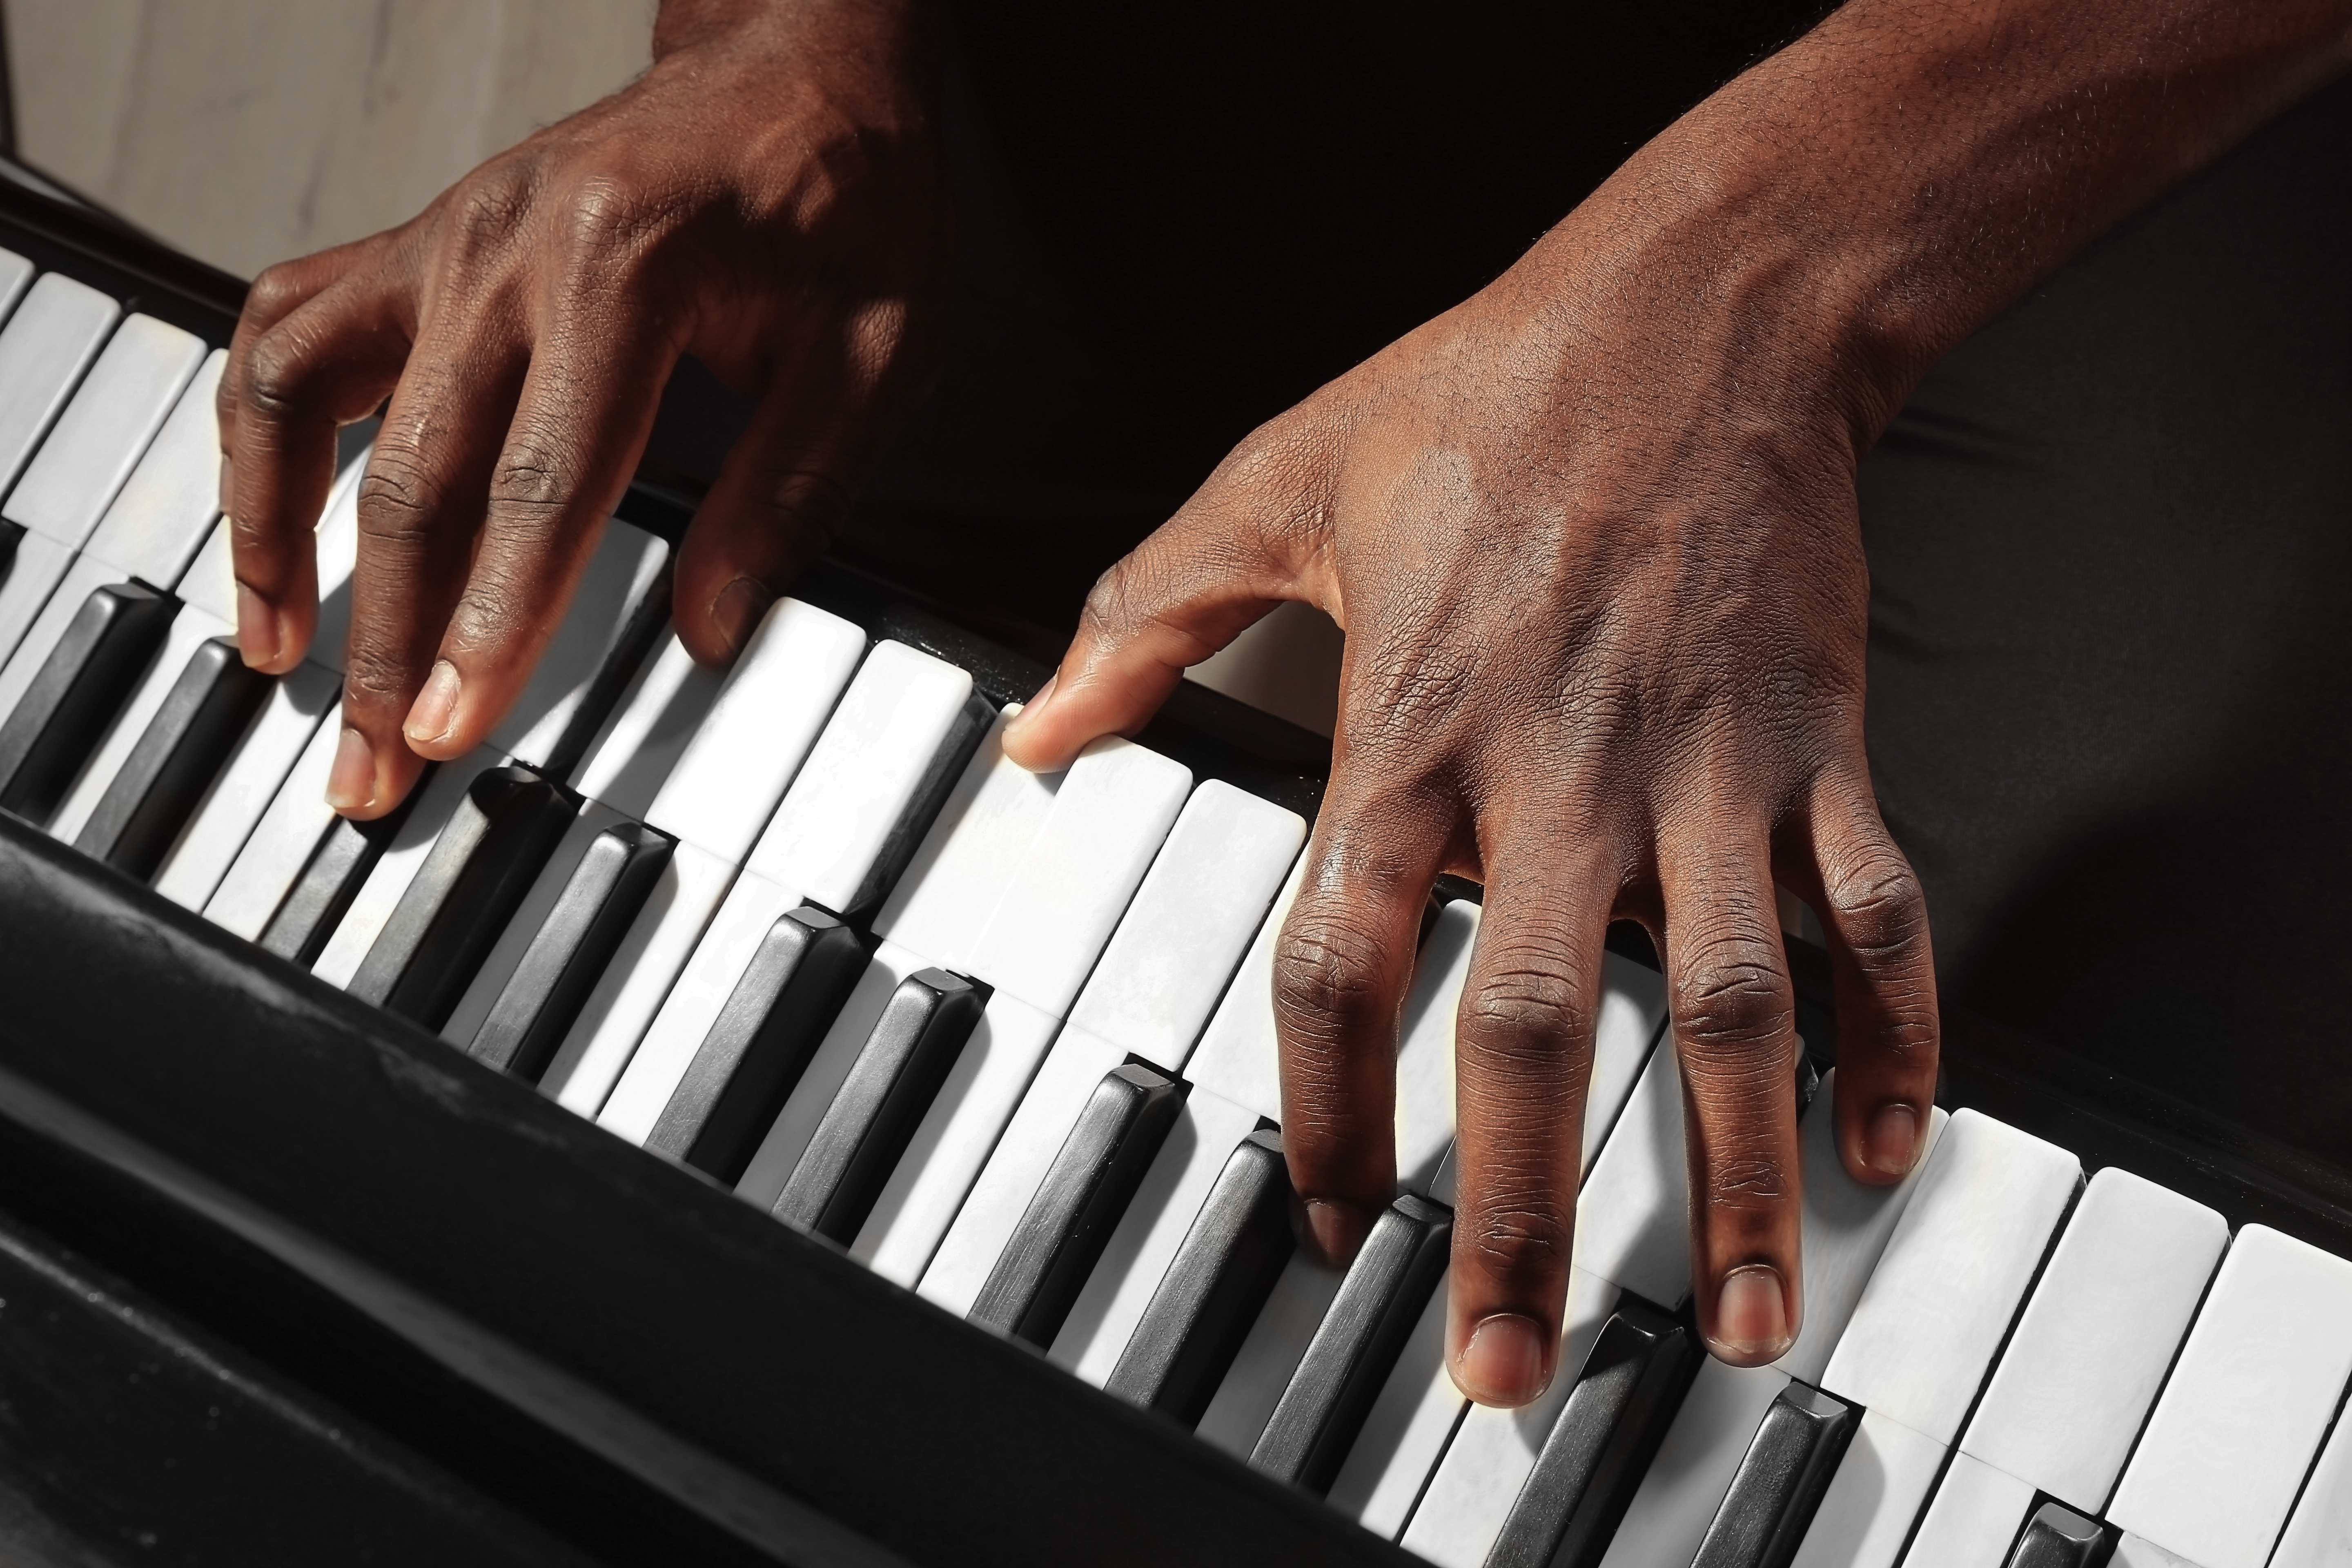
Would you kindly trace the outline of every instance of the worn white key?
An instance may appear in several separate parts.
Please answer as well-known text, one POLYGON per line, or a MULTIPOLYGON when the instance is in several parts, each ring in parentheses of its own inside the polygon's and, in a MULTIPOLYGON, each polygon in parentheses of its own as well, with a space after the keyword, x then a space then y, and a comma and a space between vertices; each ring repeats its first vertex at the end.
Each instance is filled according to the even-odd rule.
POLYGON ((1959 1445, 1960 1450, 2002 1469, 2091 1517, 2104 1507, 2228 1242, 2227 1223, 2213 1210, 2112 1166, 2094 1176, 2060 1237, 1959 1445))
POLYGON ((1904 1561, 1906 1568, 2004 1568, 2009 1552, 2031 1510, 2035 1494, 2034 1486, 1964 1452, 1955 1453, 1927 1507, 1904 1561))
MULTIPOLYGON (((96 357, 121 312, 113 298, 55 271, 34 282, 0 332, 0 489, 14 483, 96 357)), ((78 540, 58 541, 78 545, 78 540)))
POLYGON ((740 868, 806 756, 866 651, 865 633, 849 621, 788 597, 772 606, 736 662, 704 721, 644 815, 648 825, 740 868))
POLYGON ((307 660, 276 684, 238 748, 198 806, 158 872, 157 892, 187 909, 197 911, 206 906, 327 716, 338 707, 342 679, 337 672, 307 660))
POLYGON ((1344 1278, 1344 1270, 1318 1264, 1302 1249, 1295 1251, 1195 1429, 1202 1438, 1245 1461, 1256 1443, 1344 1278))
POLYGON ((2109 1563, 2109 1568, 2202 1568, 2197 1564, 2127 1531, 2121 1534, 2109 1563))
POLYGON ((49 834, 67 845, 74 842, 168 696, 198 647, 213 638, 235 635, 233 626, 191 606, 182 605, 173 619, 160 650, 100 742, 48 825, 49 834))
POLYGON ((541 1089, 577 1114, 593 1118, 597 1114, 677 975, 728 892, 736 874, 733 861, 683 840, 675 846, 668 862, 541 1079, 541 1089))
POLYGON ((1016 868, 1042 831, 1066 773, 1033 774, 1003 755, 1002 731, 1020 707, 1008 704, 981 742, 931 827, 872 924, 875 933, 920 954, 940 967, 967 973, 971 951, 1016 868))
POLYGON ((1444 1338, 1451 1276, 1449 1268, 1441 1279, 1412 1331, 1327 1496, 1329 1504, 1385 1540, 1396 1538, 1467 1409, 1467 1403, 1454 1384, 1444 1358, 1444 1338))
POLYGON ((1688 1295, 1687 1188, 1682 1092, 1675 1052, 1670 1039, 1654 1050, 1578 1197, 1575 1266, 1659 1305, 1671 1308, 1688 1295))
POLYGON ((205 344, 191 333, 144 315, 132 315, 117 329, 0 509, 7 520, 63 543, 82 547, 205 359, 205 344))
POLYGON ((248 942, 257 940, 301 873, 335 814, 325 803, 324 793, 341 740, 339 707, 320 723, 203 910, 205 919, 248 942))
POLYGON ((1192 1089, 1154 1161, 1121 1217, 1051 1348, 1048 1358, 1097 1387, 1105 1385, 1234 1149, 1260 1124, 1259 1114, 1204 1089, 1192 1089))
POLYGON ((2204 1568, 2261 1568, 2278 1539, 2298 1488, 2352 1374, 2352 1264, 2264 1226, 2248 1225, 2238 1233, 2222 1263, 2106 1514, 2113 1522, 2204 1568))
MULTIPOLYGON (((125 575, 166 589, 176 585, 218 516, 220 448, 214 401, 227 353, 217 350, 205 356, 83 546, 86 553, 114 564, 125 575)), ((234 611, 223 618, 234 626, 234 611)))
POLYGON ((1182 1064, 1188 1080, 1277 1123, 1281 1119, 1278 1044, 1273 1005, 1273 961, 1281 931, 1297 894, 1307 867, 1303 856, 1295 864, 1244 954, 1200 1041, 1182 1064))
POLYGON ((1822 1387, 1944 1445, 1950 1446, 2081 1177, 2079 1162, 2069 1152, 1966 1109, 1948 1121, 1822 1373, 1822 1387))
POLYGON ((1604 1555, 1601 1568, 1654 1568, 1663 1563, 1691 1564, 1766 1412, 1790 1382, 1776 1367, 1736 1368, 1711 1358, 1704 1361, 1604 1555))
POLYGON ((1465 900, 1446 904, 1423 943, 1402 1012, 1394 1107, 1395 1167, 1400 1188, 1427 1196, 1454 1140, 1455 1102, 1455 1031, 1461 996, 1475 947, 1480 908, 1465 900))
POLYGON ((657 651, 634 679, 588 752, 572 783, 583 796, 610 805, 623 817, 641 821, 704 721, 723 685, 726 674, 697 664, 673 632, 665 634, 657 651))
POLYGON ((1617 1286, 1572 1267, 1563 1320, 1564 1329, 1558 1374, 1541 1397, 1514 1411, 1474 1405, 1461 1420, 1402 1537, 1404 1548, 1445 1568, 1479 1568, 1495 1542, 1582 1368, 1585 1360, 1621 1294, 1617 1286))
POLYGON ((594 682, 619 651, 620 643, 658 579, 669 553, 667 542, 615 518, 607 522, 555 633, 534 667, 519 698, 490 731, 486 744, 535 769, 547 765, 594 682))
POLYGON ((2352 1568, 2352 1425, 2339 1417, 2309 1477, 2287 1526, 2270 1561, 2270 1568, 2352 1568))
POLYGON ((1794 1568, 1892 1568, 1919 1514, 1948 1451, 1944 1444, 1874 1409, 1866 1410, 1793 1560, 1794 1568))
POLYGON ((1596 1017, 1593 1056, 1590 1071, 1581 1133, 1581 1169, 1589 1171, 1623 1109, 1664 1028, 1667 1013, 1665 982, 1660 972, 1613 953, 1603 953, 1602 991, 1596 1017))
POLYGON ((442 763, 421 787, 423 792, 374 865, 312 966, 312 973, 332 985, 347 987, 408 888, 430 854, 437 838, 475 780, 486 770, 504 765, 509 758, 495 746, 483 745, 463 758, 442 763))

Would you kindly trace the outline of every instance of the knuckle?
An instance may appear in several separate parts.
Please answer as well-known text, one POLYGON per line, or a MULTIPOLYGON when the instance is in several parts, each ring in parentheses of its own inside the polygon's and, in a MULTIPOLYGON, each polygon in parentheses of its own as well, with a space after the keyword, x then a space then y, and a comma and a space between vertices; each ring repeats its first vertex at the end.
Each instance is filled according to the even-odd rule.
POLYGON ((1589 1036, 1591 1013, 1573 971, 1561 953, 1521 945, 1498 955, 1464 998, 1457 1034, 1462 1047, 1501 1061, 1551 1060, 1589 1036))
POLYGON ((1742 1214, 1774 1208, 1791 1198, 1794 1190, 1787 1163, 1767 1151, 1742 1151, 1720 1154, 1710 1160, 1703 1200, 1708 1209, 1742 1214))
POLYGON ((507 158, 475 171, 450 193, 444 220, 449 240, 461 253, 479 254, 501 250, 514 242, 529 214, 535 194, 535 181, 520 162, 507 158))
POLYGON ((1500 1194, 1478 1205, 1460 1230, 1462 1241, 1483 1271, 1490 1275, 1522 1279, 1552 1278, 1565 1274, 1570 1259, 1573 1229, 1557 1205, 1544 1201, 1538 1194, 1530 1192, 1500 1194))
POLYGON ((319 356, 315 345, 304 336, 275 328, 255 338, 247 351, 240 384, 243 409, 268 418, 284 418, 297 410, 319 356))
POLYGON ((407 446, 381 438, 368 463, 358 495, 359 523, 362 535, 372 542, 397 546, 413 545, 429 530, 437 488, 425 462, 407 446))
POLYGON ((1333 1039, 1377 1021, 1383 1005, 1387 965, 1379 938, 1340 913, 1322 912, 1294 919, 1280 936, 1273 963, 1276 1016, 1297 1034, 1309 1039, 1333 1039))
POLYGON ((1891 846, 1882 841, 1849 857, 1841 857, 1826 869, 1825 891, 1843 940, 1865 963, 1893 964, 1915 957, 1927 929, 1925 895, 1909 862, 1891 846))
POLYGON ((576 261, 598 265, 636 252, 666 225, 666 204, 651 197, 632 183, 607 174, 593 174, 573 180, 565 187, 556 219, 564 253, 576 261))
POLYGON ((1793 1027, 1793 997, 1776 942, 1741 935, 1701 942, 1679 966, 1672 999, 1678 1037, 1698 1052, 1745 1056, 1786 1037, 1793 1027))

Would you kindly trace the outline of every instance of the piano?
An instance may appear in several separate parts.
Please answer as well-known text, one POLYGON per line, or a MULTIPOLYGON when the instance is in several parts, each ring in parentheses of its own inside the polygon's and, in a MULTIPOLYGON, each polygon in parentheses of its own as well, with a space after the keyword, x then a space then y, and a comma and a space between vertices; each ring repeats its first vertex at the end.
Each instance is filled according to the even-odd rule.
POLYGON ((1293 1242, 1266 973, 1328 758, 1318 739, 1200 688, 1051 779, 1007 765, 995 736, 1043 668, 969 629, 938 587, 824 565, 772 612, 731 672, 695 669, 664 624, 668 552, 692 506, 692 475, 651 460, 621 506, 530 690, 478 755, 435 769, 395 819, 357 826, 323 809, 364 426, 317 531, 325 610, 311 663, 272 681, 236 659, 210 405, 242 287, 69 204, 0 191, 0 1542, 10 1563, 1411 1563, 1664 1568, 2313 1568, 2352 1562, 2352 1176, 1964 1014, 1952 1016, 1929 1154, 1891 1192, 1851 1184, 1826 1142, 1834 1037, 1822 955, 1800 942, 1806 1320, 1780 1363, 1743 1372, 1705 1360, 1688 1315, 1681 1112, 1662 980, 1638 931, 1612 932, 1561 1377, 1525 1411, 1466 1406, 1439 1360, 1451 1198, 1451 1019, 1478 921, 1476 889, 1445 883, 1428 917, 1399 1049, 1399 1195, 1347 1269, 1317 1266, 1293 1242))

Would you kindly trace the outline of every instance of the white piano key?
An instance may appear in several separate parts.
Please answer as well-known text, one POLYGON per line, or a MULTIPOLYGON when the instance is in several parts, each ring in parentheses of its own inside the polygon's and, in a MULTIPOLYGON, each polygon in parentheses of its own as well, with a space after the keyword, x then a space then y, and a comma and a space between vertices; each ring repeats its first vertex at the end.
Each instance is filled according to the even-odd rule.
POLYGON ((234 635, 232 627, 198 610, 183 605, 174 616, 163 647, 97 746, 47 826, 52 837, 66 844, 74 843, 199 646, 215 637, 234 635))
POLYGON ((1401 1015, 1394 1109, 1396 1171, 1400 1188, 1427 1196, 1454 1139, 1455 1034, 1461 994, 1474 952, 1480 907, 1465 900, 1447 903, 1423 943, 1401 1015))
POLYGON ((339 475, 314 533, 318 613, 307 658, 341 674, 347 670, 352 587, 358 545, 358 500, 372 448, 356 456, 339 475))
MULTIPOLYGON (((0 488, 14 483, 98 353, 121 312, 114 299, 55 271, 35 281, 0 331, 0 488)), ((78 546, 79 539, 59 539, 56 542, 78 546)))
POLYGON ((2106 1514, 2113 1522, 2204 1568, 2263 1568, 2352 1373, 2352 1263, 2265 1227, 2249 1225, 2239 1231, 2220 1268, 2106 1514))
POLYGON ((1057 1017, 1002 990, 991 997, 982 1018, 967 1042, 850 1248, 851 1257, 882 1276, 911 1289, 919 1280, 1060 1027, 1057 1017))
POLYGON ((32 281, 35 271, 34 264, 28 259, 11 251, 0 248, 0 321, 7 318, 22 300, 32 281))
POLYGON ((2197 1564, 2126 1531, 2121 1533, 2109 1562, 2108 1568, 2202 1568, 2197 1564))
POLYGON ((967 1314, 1102 1077, 1126 1061, 1128 1053, 1117 1043, 1070 1025, 1063 1028, 920 1278, 919 1293, 959 1318, 967 1314))
POLYGON ((2309 1477, 2270 1563, 2270 1568, 2352 1568, 2352 1425, 2339 1415, 2333 1431, 2309 1477))
MULTIPOLYGON (((1944 1444, 1874 1409, 1866 1410, 1794 1557, 1792 1568, 1892 1568, 1925 1503, 1948 1451, 1944 1444)), ((1945 1137, 1948 1144, 1960 1120, 1956 1116, 1945 1137)))
POLYGON ((1911 1200, 1948 1119, 1942 1108, 1931 1107, 1921 1156, 1905 1180, 1890 1187, 1865 1186, 1847 1175, 1837 1146, 1834 1111, 1835 1069, 1822 1081, 1801 1120, 1801 1217, 1800 1265, 1803 1302, 1799 1335, 1790 1349, 1774 1365, 1798 1381, 1817 1386, 1901 1215, 1911 1200))
POLYGON ((1669 1039, 1653 1052, 1578 1198, 1575 1266, 1653 1302, 1671 1308, 1689 1294, 1689 1252, 1686 1230, 1687 1188, 1682 1092, 1675 1052, 1669 1039))
POLYGON ((1192 781, 1184 766, 1116 736, 1089 744, 1064 776, 1044 826, 1018 863, 971 951, 968 973, 1055 1018, 1065 1016, 1181 808, 1192 781))
POLYGON ((486 770, 504 765, 509 759, 495 746, 485 744, 465 757, 442 763, 421 786, 421 795, 368 875, 314 963, 311 973, 333 986, 347 987, 473 782, 486 770))
POLYGON ((1008 704, 987 732, 872 926, 875 933, 951 970, 967 973, 971 950, 1015 870, 1041 833, 1066 773, 1033 774, 1003 756, 1001 737, 1005 724, 1020 709, 1008 704))
POLYGON ((530 768, 548 764, 592 687, 620 649, 621 641, 657 581, 669 554, 667 542, 615 518, 608 521, 560 624, 513 705, 491 729, 486 743, 530 768))
POLYGON ((1864 1406, 1879 1422, 1897 1421, 1937 1445, 1951 1445, 2081 1177, 2079 1161, 2064 1150, 1966 1109, 1947 1121, 1822 1375, 1823 1390, 1864 1406))
POLYGON ((1200 1041, 1182 1065, 1189 1080, 1276 1122, 1281 1120, 1278 1041, 1273 1006, 1273 961, 1281 931, 1297 894, 1307 867, 1302 856, 1294 865, 1249 946, 1200 1041))
POLYGON ((924 786, 935 778, 944 747, 971 732, 964 726, 973 688, 969 672, 900 643, 884 640, 868 653, 748 860, 747 869, 800 892, 830 911, 847 912, 872 900, 871 877, 900 833, 924 786))
POLYGON ((646 813, 646 823, 732 866, 740 866, 800 767, 866 651, 866 635, 855 624, 788 597, 773 605, 737 660, 704 721, 646 813))
POLYGON ((1613 953, 1603 953, 1601 996, 1596 1016, 1593 1056, 1590 1070, 1581 1134, 1581 1170, 1589 1171, 1624 1106, 1664 1028, 1667 1012, 1665 983, 1660 972, 1613 953))
POLYGON ((877 948, 750 1164, 737 1187, 738 1195, 767 1212, 780 1195, 900 981, 934 964, 929 958, 887 941, 877 948))
POLYGON ((1962 1451, 1954 1455, 1928 1505, 1904 1561, 1906 1568, 2004 1568, 2010 1551, 2032 1508, 2035 1494, 2034 1486, 1962 1451))
POLYGON ((612 806, 622 816, 641 821, 716 700, 726 674, 697 664, 672 631, 664 636, 657 652, 635 676, 588 752, 573 783, 582 795, 612 806))
POLYGON ((1327 1496, 1329 1504, 1383 1539, 1396 1538, 1469 1405, 1454 1383, 1444 1354, 1451 1268, 1444 1274, 1405 1342, 1327 1496))
POLYGON ((440 1032, 440 1038, 462 1049, 469 1047, 598 834, 632 819, 601 802, 585 801, 503 931, 440 1032))
MULTIPOLYGON (((14 710, 90 595, 102 587, 125 581, 123 573, 110 564, 84 553, 72 561, 0 672, 0 718, 14 710)), ((31 544, 33 537, 28 535, 20 546, 31 544)))
POLYGON ((2112 1166, 2094 1176, 2058 1241, 1959 1445, 1961 1450, 2038 1487, 2086 1515, 2096 1515, 2107 1500, 2228 1242, 2228 1226, 2219 1213, 2112 1166))
POLYGON ((342 682, 337 672, 306 660, 276 685, 233 757, 211 787, 161 868, 155 885, 160 894, 194 911, 205 909, 326 718, 337 709, 342 682))
POLYGON ((607 1131, 640 1145, 645 1142, 759 948, 778 919, 804 901, 802 892, 747 869, 739 875, 695 948, 601 1110, 597 1121, 607 1131))
POLYGON ((1481 1568, 1509 1512, 1621 1292, 1615 1285, 1571 1268, 1559 1372, 1542 1396, 1517 1410, 1473 1405, 1462 1419, 1403 1531, 1402 1545, 1443 1568, 1481 1568))
MULTIPOLYGON (((214 401, 227 353, 217 349, 205 358, 87 541, 85 552, 118 566, 125 576, 166 588, 176 585, 218 514, 220 446, 214 401)), ((234 610, 220 619, 235 624, 234 610)))
POLYGON ((1344 1270, 1316 1263, 1303 1248, 1295 1251, 1195 1429, 1201 1437, 1239 1458, 1247 1459, 1344 1279, 1344 1270))
POLYGON ((205 919, 247 941, 257 941, 295 883, 335 815, 323 797, 341 739, 340 706, 319 724, 204 909, 205 919))
POLYGON ((146 315, 132 315, 116 330, 0 510, 1 516, 63 543, 82 546, 205 357, 205 344, 192 334, 146 315))
POLYGON ((1302 847, 1307 827, 1303 817, 1213 778, 1193 790, 1070 1013, 1070 1024, 1170 1071, 1180 1070, 1302 847))
POLYGON ((681 840, 541 1079, 541 1089, 577 1114, 593 1119, 597 1114, 731 885, 736 875, 733 861, 681 840))
POLYGON ((1602 1558, 1602 1568, 1655 1568, 1661 1564, 1692 1563, 1766 1412, 1790 1381, 1774 1367, 1736 1368, 1710 1358, 1704 1362, 1602 1558))
MULTIPOLYGON (((73 547, 28 531, 18 540, 14 558, 4 576, 0 576, 0 665, 13 655, 75 562, 77 552, 73 547)), ((13 707, 14 696, 6 699, 6 706, 13 707)))

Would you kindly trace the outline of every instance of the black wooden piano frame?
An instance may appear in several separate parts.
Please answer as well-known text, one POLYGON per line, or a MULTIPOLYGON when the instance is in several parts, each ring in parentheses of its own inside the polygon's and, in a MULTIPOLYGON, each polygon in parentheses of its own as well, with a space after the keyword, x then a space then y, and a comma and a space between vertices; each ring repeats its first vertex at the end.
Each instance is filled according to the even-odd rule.
MULTIPOLYGON (((423 1032, 244 943, 11 818, 0 817, 0 1559, 14 1563, 1368 1563, 1412 1561, 1309 1499, 898 1289, 678 1166, 630 1146, 423 1032)), ((2212 1205, 2352 1257, 2352 1176, 1977 1019, 1948 1016, 1945 1095, 2212 1205)), ((219 343, 227 342, 244 285, 86 211, 0 187, 0 243, 219 343)), ((1329 755, 1320 739, 1189 685, 1143 739, 1191 765, 1312 815, 1329 755)), ((900 588, 828 564, 798 591, 832 610, 965 666, 997 700, 1024 697, 1045 673, 900 588)), ((673 537, 692 500, 691 476, 648 471, 623 512, 673 537)), ((1828 988, 1820 953, 1794 950, 1808 1047, 1828 1065, 1828 988)), ((1646 941, 1622 930, 1612 941, 1648 962, 1646 941)))

